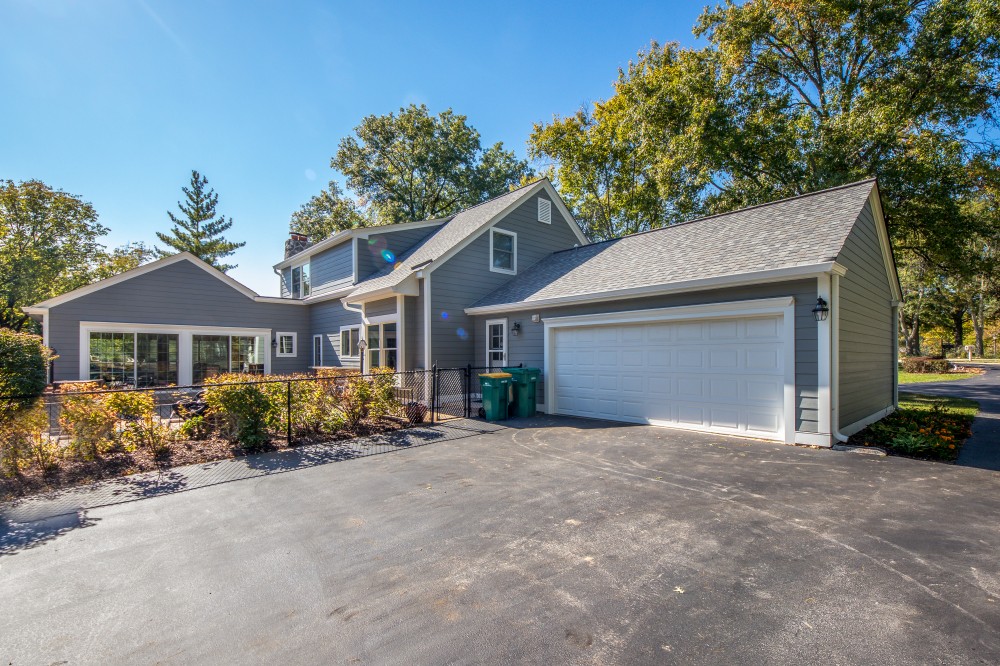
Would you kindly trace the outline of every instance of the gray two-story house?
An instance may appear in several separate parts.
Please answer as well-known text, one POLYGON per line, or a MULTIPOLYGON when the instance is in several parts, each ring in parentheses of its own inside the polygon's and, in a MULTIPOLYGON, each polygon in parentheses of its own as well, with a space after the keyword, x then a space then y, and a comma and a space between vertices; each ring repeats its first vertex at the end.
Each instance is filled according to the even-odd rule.
POLYGON ((124 385, 195 384, 223 372, 299 373, 322 367, 386 367, 409 370, 443 367, 524 365, 543 368, 539 408, 550 413, 651 424, 827 446, 892 411, 896 403, 896 318, 900 292, 875 181, 867 181, 604 242, 590 244, 550 183, 543 179, 447 218, 344 231, 314 243, 294 233, 286 243, 285 259, 273 266, 282 296, 265 298, 189 254, 176 255, 35 305, 27 311, 41 322, 46 343, 57 351, 54 380, 102 379, 124 385))

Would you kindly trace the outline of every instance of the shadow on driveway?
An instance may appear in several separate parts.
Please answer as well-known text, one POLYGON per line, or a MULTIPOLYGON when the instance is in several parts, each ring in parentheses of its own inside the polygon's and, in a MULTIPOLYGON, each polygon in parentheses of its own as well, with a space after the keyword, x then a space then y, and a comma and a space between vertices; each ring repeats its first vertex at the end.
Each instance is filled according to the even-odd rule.
POLYGON ((460 419, 439 424, 409 428, 375 436, 334 442, 309 444, 283 451, 259 454, 122 477, 17 500, 0 506, 0 557, 52 540, 71 530, 92 525, 86 514, 87 509, 124 503, 237 481, 304 469, 312 467, 460 439, 518 426, 513 420, 503 425, 482 421, 460 419))

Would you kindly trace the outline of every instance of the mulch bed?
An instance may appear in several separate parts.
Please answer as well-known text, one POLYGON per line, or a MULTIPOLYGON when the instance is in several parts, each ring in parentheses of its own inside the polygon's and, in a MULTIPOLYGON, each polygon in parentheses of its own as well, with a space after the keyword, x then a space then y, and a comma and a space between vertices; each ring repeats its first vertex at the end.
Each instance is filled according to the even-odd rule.
MULTIPOLYGON (((8 501, 34 494, 44 493, 134 474, 246 456, 248 452, 238 445, 219 439, 171 442, 168 454, 156 458, 148 450, 140 449, 130 452, 118 447, 91 461, 72 459, 61 460, 53 469, 42 470, 34 466, 13 477, 0 477, 0 501, 8 501)), ((281 451, 307 444, 332 442, 393 432, 408 426, 404 421, 385 419, 377 422, 360 424, 354 431, 341 431, 333 435, 296 438, 291 448, 283 438, 272 439, 269 446, 253 453, 281 451)))

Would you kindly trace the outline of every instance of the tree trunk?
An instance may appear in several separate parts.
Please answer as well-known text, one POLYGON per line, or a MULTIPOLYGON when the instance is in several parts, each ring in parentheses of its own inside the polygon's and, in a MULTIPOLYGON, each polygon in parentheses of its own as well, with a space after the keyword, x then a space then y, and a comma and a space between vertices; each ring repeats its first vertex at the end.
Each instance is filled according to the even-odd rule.
POLYGON ((975 296, 973 301, 970 305, 970 315, 975 334, 975 353, 980 357, 984 357, 984 337, 986 304, 986 295, 981 291, 975 296))
POLYGON ((961 308, 952 311, 951 315, 956 351, 961 352, 964 345, 964 325, 965 309, 961 308))
POLYGON ((915 313, 910 321, 900 309, 899 313, 900 329, 903 334, 906 352, 907 355, 916 356, 920 355, 920 322, 919 315, 915 313))

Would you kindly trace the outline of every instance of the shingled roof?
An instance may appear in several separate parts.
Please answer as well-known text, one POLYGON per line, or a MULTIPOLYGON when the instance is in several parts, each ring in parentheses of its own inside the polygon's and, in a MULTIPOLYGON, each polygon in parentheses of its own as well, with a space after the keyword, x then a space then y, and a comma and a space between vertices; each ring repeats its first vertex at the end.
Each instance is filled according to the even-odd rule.
POLYGON ((703 218, 651 231, 553 253, 474 304, 469 310, 504 305, 530 305, 537 302, 614 293, 618 291, 756 272, 812 265, 835 261, 875 185, 874 179, 855 183, 723 214, 703 218))
POLYGON ((497 215, 510 206, 515 205, 537 191, 545 181, 544 179, 517 189, 462 211, 450 219, 435 232, 399 259, 394 266, 389 266, 358 283, 355 289, 344 300, 350 300, 397 286, 415 271, 435 261, 487 224, 497 215))

